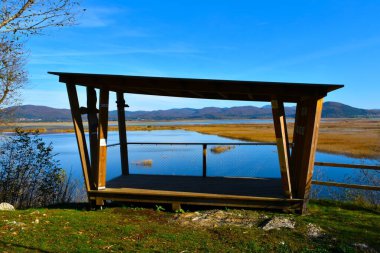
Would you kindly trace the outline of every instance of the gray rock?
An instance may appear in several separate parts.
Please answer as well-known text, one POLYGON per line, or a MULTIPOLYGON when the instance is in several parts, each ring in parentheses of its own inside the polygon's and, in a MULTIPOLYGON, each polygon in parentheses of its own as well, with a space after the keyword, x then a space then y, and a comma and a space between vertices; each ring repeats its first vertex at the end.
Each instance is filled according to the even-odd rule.
POLYGON ((0 211, 13 211, 15 210, 14 206, 8 203, 3 202, 3 203, 0 204, 0 211))
POLYGON ((8 221, 7 224, 8 225, 19 227, 23 227, 27 225, 26 224, 22 222, 12 221, 8 221))
POLYGON ((316 225, 311 223, 310 222, 307 226, 307 235, 311 238, 318 238, 324 236, 325 234, 323 229, 316 225))
POLYGON ((252 227, 258 223, 258 217, 249 217, 243 213, 231 212, 219 210, 210 210, 203 212, 186 213, 175 216, 175 220, 180 223, 184 225, 189 225, 207 227, 232 226, 247 227, 252 227))
POLYGON ((262 228, 263 230, 267 231, 275 229, 279 230, 281 228, 285 228, 294 229, 295 225, 295 222, 292 220, 287 218, 279 217, 274 217, 265 224, 262 228))
POLYGON ((369 245, 367 245, 363 243, 355 243, 352 245, 362 250, 370 248, 367 246, 369 245))

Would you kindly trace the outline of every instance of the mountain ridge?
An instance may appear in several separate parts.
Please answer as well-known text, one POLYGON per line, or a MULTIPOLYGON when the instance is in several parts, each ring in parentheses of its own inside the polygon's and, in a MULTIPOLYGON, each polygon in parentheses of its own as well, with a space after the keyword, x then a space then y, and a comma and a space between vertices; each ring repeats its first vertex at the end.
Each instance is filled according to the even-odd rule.
MULTIPOLYGON (((250 106, 240 106, 220 108, 221 107, 207 107, 199 109, 189 108, 177 108, 165 110, 143 111, 126 111, 126 119, 131 120, 184 120, 207 119, 249 119, 272 118, 272 112, 270 106, 267 105, 262 107, 250 106)), ((10 118, 20 121, 71 121, 70 109, 61 109, 44 106, 32 105, 24 105, 6 108, 2 113, 10 118)), ((352 107, 348 105, 336 102, 325 102, 323 107, 322 118, 380 118, 380 109, 364 109, 352 107)), ((295 106, 285 108, 288 117, 294 117, 295 113, 295 106)), ((117 120, 117 110, 109 111, 109 120, 117 120)))

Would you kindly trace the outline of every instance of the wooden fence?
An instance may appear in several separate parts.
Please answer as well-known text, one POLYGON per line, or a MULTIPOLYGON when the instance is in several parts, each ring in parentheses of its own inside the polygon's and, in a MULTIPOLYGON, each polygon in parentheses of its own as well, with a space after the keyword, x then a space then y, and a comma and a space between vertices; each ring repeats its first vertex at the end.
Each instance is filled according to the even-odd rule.
MULTIPOLYGON (((311 184, 329 186, 348 188, 356 189, 371 190, 379 191, 380 190, 380 186, 366 185, 350 184, 334 182, 313 180, 311 184)), ((344 169, 345 168, 359 169, 374 170, 380 170, 380 166, 367 165, 353 164, 330 163, 325 162, 315 162, 315 165, 318 166, 329 167, 340 168, 344 169)))

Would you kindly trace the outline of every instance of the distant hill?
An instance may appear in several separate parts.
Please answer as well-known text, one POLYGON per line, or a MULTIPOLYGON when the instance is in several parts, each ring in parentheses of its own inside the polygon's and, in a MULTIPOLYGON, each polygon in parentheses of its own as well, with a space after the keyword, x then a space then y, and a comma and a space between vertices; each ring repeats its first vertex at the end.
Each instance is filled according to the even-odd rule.
POLYGON ((29 105, 24 105, 20 106, 11 107, 7 108, 3 111, 8 117, 16 119, 20 121, 69 121, 72 119, 71 116, 70 109, 59 109, 45 106, 29 105))
POLYGON ((325 102, 323 108, 323 110, 322 117, 327 118, 348 118, 369 117, 380 117, 380 110, 371 110, 361 109, 349 106, 341 103, 335 102, 325 102))
MULTIPOLYGON (((155 120, 206 119, 231 119, 244 118, 248 119, 267 118, 272 118, 271 106, 256 107, 254 106, 241 106, 239 107, 224 108, 212 107, 208 107, 200 109, 185 108, 164 110, 146 111, 126 111, 126 118, 129 120, 155 120)), ((16 119, 20 121, 70 121, 71 119, 70 109, 58 109, 44 106, 28 105, 22 105, 24 106, 11 107, 4 110, 4 114, 11 114, 16 119)), ((352 107, 341 103, 333 102, 325 102, 324 104, 322 116, 324 118, 380 118, 380 109, 369 110, 352 107)), ((288 117, 294 117, 295 113, 295 107, 286 107, 286 113, 288 117)), ((110 111, 109 117, 111 121, 117 119, 117 111, 110 111)))
POLYGON ((271 117, 271 109, 265 108, 261 108, 253 106, 243 106, 239 107, 224 108, 212 107, 208 107, 200 109, 193 109, 187 108, 179 109, 161 110, 146 112, 148 111, 137 111, 135 112, 127 111, 125 116, 129 119, 137 119, 160 120, 190 119, 222 119, 245 118, 266 118, 271 117))

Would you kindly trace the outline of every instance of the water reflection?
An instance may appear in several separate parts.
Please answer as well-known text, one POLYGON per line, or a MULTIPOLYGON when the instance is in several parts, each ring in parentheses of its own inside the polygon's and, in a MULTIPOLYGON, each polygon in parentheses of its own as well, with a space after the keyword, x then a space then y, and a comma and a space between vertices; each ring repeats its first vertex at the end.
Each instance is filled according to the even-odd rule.
MULTIPOLYGON (((143 174, 186 175, 202 175, 202 145, 141 145, 135 144, 129 146, 130 173, 143 174), (141 166, 140 161, 151 160, 151 166, 141 166)), ((209 150, 214 147, 209 144, 207 155, 207 176, 267 177, 276 178, 280 177, 280 173, 277 155, 276 146, 238 146, 223 153, 214 153, 209 150)), ((132 131, 127 133, 129 142, 172 142, 176 143, 187 142, 197 143, 202 142, 212 142, 237 143, 241 141, 216 136, 181 130, 159 130, 155 131, 132 131)), ((82 174, 75 136, 72 132, 63 134, 47 134, 41 135, 46 142, 53 142, 54 151, 58 153, 57 157, 60 161, 63 168, 67 170, 71 169, 75 178, 82 179, 82 174)), ((354 177, 360 171, 353 169, 327 168, 316 166, 314 176, 317 180, 328 179, 342 183, 347 175, 354 177)), ((317 152, 315 161, 328 162, 376 165, 379 161, 367 159, 350 158, 343 155, 329 154, 317 152)), ((118 146, 108 148, 107 167, 107 180, 120 175, 121 171, 120 164, 120 152, 118 146)), ((118 132, 109 132, 108 144, 118 143, 118 132)))

